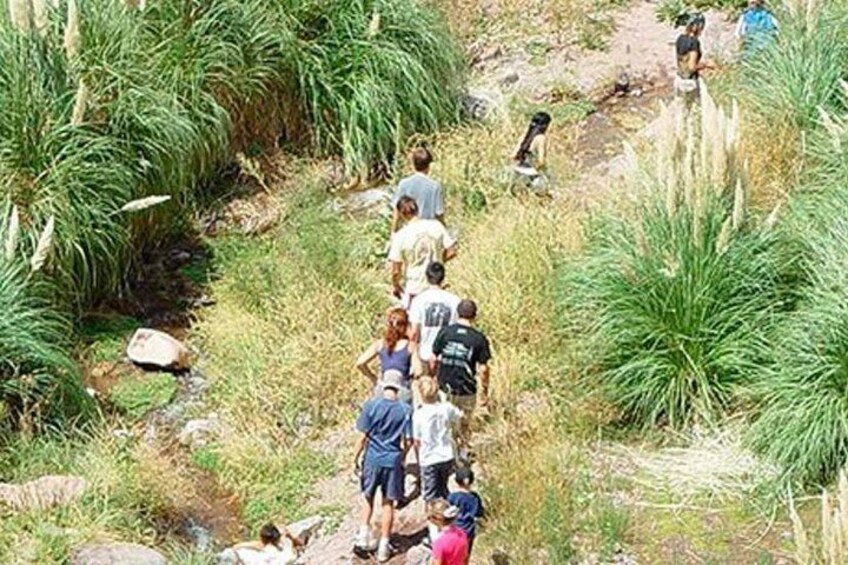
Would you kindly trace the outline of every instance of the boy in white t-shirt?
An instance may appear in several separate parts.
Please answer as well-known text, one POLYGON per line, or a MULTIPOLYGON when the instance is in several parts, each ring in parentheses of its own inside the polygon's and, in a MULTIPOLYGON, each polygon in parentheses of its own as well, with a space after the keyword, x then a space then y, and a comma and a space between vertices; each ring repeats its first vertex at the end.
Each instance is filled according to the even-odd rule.
POLYGON ((443 224, 436 220, 419 219, 417 202, 412 198, 404 195, 397 203, 397 211, 406 222, 405 226, 392 236, 388 259, 391 264, 391 271, 393 294, 404 301, 404 306, 408 307, 414 297, 427 289, 426 269, 431 262, 447 262, 456 256, 456 241, 452 238, 443 224))
POLYGON ((448 480, 453 470, 456 453, 452 430, 462 417, 462 412, 451 403, 444 401, 440 401, 438 383, 433 377, 421 377, 420 385, 423 403, 413 414, 412 423, 412 433, 414 442, 419 451, 419 462, 421 467, 423 499, 427 502, 441 498, 445 498, 449 495, 448 480))
POLYGON ((457 308, 461 298, 442 288, 445 277, 445 266, 437 261, 429 264, 426 271, 426 278, 429 284, 428 288, 416 296, 410 305, 409 316, 412 327, 412 342, 418 345, 418 351, 419 357, 423 362, 424 367, 429 368, 429 362, 433 357, 432 347, 437 335, 442 328, 457 322, 457 308))

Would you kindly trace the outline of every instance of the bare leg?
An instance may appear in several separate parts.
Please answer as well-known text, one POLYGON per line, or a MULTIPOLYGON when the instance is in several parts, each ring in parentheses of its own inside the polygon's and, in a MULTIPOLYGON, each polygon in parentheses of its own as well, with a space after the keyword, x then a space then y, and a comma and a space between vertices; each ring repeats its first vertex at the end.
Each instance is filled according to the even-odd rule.
POLYGON ((361 517, 361 525, 370 529, 370 525, 373 513, 373 499, 363 498, 364 503, 362 508, 361 517))
POLYGON ((382 502, 381 531, 381 539, 389 539, 392 530, 394 514, 394 502, 383 498, 382 502))

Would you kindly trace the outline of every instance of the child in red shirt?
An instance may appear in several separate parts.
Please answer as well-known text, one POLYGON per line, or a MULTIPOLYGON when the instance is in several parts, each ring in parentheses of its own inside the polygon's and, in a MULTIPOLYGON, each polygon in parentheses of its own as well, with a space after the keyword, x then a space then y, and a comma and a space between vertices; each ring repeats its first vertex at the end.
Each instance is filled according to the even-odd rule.
POLYGON ((459 508, 449 505, 445 499, 437 499, 430 504, 428 518, 440 531, 440 535, 435 541, 432 548, 432 565, 467 565, 469 556, 468 538, 465 532, 453 523, 459 514, 459 508))

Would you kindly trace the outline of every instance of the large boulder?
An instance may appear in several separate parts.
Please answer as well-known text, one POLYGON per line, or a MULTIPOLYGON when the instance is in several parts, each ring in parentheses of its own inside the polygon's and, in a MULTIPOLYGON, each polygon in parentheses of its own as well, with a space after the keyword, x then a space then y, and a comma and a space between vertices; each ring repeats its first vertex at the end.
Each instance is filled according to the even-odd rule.
POLYGON ((127 347, 127 355, 132 362, 143 367, 154 367, 162 369, 178 371, 185 370, 190 367, 190 356, 189 351, 182 343, 166 333, 152 329, 142 328, 136 331, 127 347))
POLYGON ((0 507, 4 506, 15 511, 43 510, 68 504, 80 498, 88 486, 84 478, 74 476, 48 475, 20 485, 0 483, 0 507))
POLYGON ((138 544, 117 542, 109 543, 94 543, 83 546, 74 555, 71 560, 71 565, 167 565, 167 559, 157 551, 138 544))

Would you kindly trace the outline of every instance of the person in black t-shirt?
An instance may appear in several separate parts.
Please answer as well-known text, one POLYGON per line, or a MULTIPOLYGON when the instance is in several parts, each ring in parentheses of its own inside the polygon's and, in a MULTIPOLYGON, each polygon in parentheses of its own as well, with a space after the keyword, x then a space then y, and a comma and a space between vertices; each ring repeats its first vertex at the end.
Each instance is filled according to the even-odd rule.
POLYGON ((488 365, 491 355, 488 338, 473 326, 478 313, 475 302, 466 299, 461 301, 457 308, 458 322, 443 328, 438 334, 433 345, 433 358, 430 362, 431 366, 431 374, 436 374, 441 389, 449 395, 449 400, 463 412, 456 438, 461 459, 467 460, 471 431, 471 421, 477 404, 479 371, 479 387, 480 405, 484 407, 488 405, 488 398, 490 374, 488 365))
POLYGON ((700 95, 700 71, 713 68, 713 66, 702 59, 702 51, 699 37, 704 29, 706 21, 702 14, 697 13, 685 16, 686 29, 676 40, 677 74, 674 85, 676 95, 680 97, 688 104, 698 100, 700 95))

